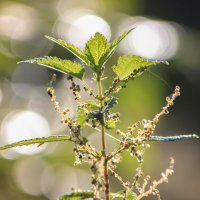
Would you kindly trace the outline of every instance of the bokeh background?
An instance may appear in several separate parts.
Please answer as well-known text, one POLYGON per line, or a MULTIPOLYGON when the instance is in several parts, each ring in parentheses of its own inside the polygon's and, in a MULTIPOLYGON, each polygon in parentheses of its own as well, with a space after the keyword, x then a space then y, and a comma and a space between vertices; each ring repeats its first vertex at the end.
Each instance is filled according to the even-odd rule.
MULTIPOLYGON (((108 67, 106 71, 108 77, 114 76, 109 67, 115 64, 117 56, 124 54, 136 54, 150 59, 163 60, 168 60, 171 65, 154 67, 132 82, 118 96, 120 100, 117 108, 121 113, 121 123, 119 127, 123 130, 129 125, 138 120, 144 119, 151 119, 164 105, 166 96, 172 93, 174 86, 179 85, 183 94, 176 101, 174 107, 170 109, 170 114, 162 118, 155 133, 164 136, 169 135, 199 133, 200 127, 200 28, 199 0, 182 1, 164 0, 83 0, 18 0, 14 1, 0 0, 0 146, 27 138, 47 136, 54 134, 62 133, 66 128, 59 123, 59 118, 52 105, 46 93, 50 75, 53 71, 33 65, 25 64, 16 65, 18 61, 46 55, 55 55, 62 58, 75 59, 72 55, 61 47, 53 44, 43 36, 48 35, 61 38, 77 45, 82 49, 85 41, 97 31, 101 32, 110 40, 118 36, 123 32, 135 27, 134 31, 120 44, 115 55, 108 63, 108 67)), ((0 200, 47 200, 54 200, 60 195, 70 192, 72 188, 90 189, 90 173, 86 166, 73 167, 74 159, 72 152, 73 146, 68 143, 57 143, 38 147, 18 148, 0 153, 0 200)), ((200 195, 200 172, 199 140, 190 140, 171 143, 151 142, 151 148, 145 156, 144 174, 150 174, 153 179, 159 178, 161 173, 168 165, 170 156, 174 157, 176 162, 174 175, 170 177, 169 184, 163 184, 160 188, 163 199, 181 200, 198 200, 200 195)), ((75 116, 76 106, 71 96, 66 78, 58 73, 58 79, 55 86, 61 107, 70 107, 72 116, 75 116)), ((119 173, 128 180, 135 174, 136 161, 125 153, 123 162, 118 169, 119 173)), ((99 134, 88 129, 83 133, 88 135, 90 139, 98 148, 99 134)), ((120 184, 112 179, 112 190, 115 191, 121 188, 120 184)), ((114 148, 117 144, 108 138, 109 148, 114 148)), ((108 87, 109 80, 105 80, 104 88, 108 87)), ((91 81, 87 80, 91 87, 95 87, 91 81)))

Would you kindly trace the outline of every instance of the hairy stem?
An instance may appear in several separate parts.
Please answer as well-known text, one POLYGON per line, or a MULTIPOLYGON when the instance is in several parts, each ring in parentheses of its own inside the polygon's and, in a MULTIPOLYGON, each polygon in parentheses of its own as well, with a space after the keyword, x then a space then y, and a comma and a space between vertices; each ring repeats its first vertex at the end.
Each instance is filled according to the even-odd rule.
MULTIPOLYGON (((104 159, 104 177, 105 185, 104 183, 105 190, 104 188, 105 194, 105 199, 108 200, 109 200, 109 182, 108 173, 107 160, 106 151, 105 134, 105 128, 103 124, 102 123, 101 130, 102 147, 102 155, 104 159)), ((101 79, 99 78, 97 82, 98 86, 98 96, 100 104, 101 110, 103 109, 104 105, 104 100, 103 96, 102 91, 101 79)))

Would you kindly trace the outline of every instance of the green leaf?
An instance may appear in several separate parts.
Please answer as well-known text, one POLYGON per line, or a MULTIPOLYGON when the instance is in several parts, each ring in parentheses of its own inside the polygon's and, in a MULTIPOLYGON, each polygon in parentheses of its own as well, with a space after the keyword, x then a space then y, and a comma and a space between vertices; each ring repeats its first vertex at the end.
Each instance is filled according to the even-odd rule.
POLYGON ((45 56, 46 57, 37 58, 24 61, 18 62, 21 63, 30 63, 42 65, 50 68, 54 69, 63 73, 67 73, 80 79, 82 79, 85 71, 84 67, 77 63, 78 62, 73 62, 69 60, 63 60, 59 58, 55 57, 51 57, 45 56))
POLYGON ((121 35, 115 40, 113 42, 110 48, 111 50, 112 48, 112 50, 116 48, 119 43, 131 32, 132 32, 132 30, 136 29, 134 28, 130 29, 129 31, 125 32, 121 35))
POLYGON ((137 196, 136 193, 132 192, 128 193, 125 198, 125 192, 123 191, 121 191, 116 194, 111 196, 115 196, 110 198, 112 198, 112 200, 125 200, 123 199, 130 200, 136 200, 137 196))
POLYGON ((65 195, 59 198, 59 200, 80 200, 89 198, 93 198, 94 195, 93 192, 89 192, 90 191, 86 192, 75 192, 68 195, 65 195))
POLYGON ((0 150, 5 150, 10 148, 22 146, 26 146, 34 144, 39 144, 39 146, 45 143, 53 142, 64 141, 72 141, 72 138, 70 136, 64 135, 57 135, 53 136, 39 138, 36 138, 24 140, 10 144, 0 147, 0 150))
POLYGON ((127 197, 127 200, 136 200, 137 196, 137 194, 133 192, 131 192, 127 195, 126 199, 127 197))
POLYGON ((77 119, 77 123, 81 126, 83 126, 88 118, 91 111, 97 110, 98 109, 98 105, 96 101, 92 100, 88 100, 90 101, 87 101, 84 107, 84 108, 80 106, 78 108, 77 114, 78 112, 77 119))
POLYGON ((86 44, 84 51, 84 53, 87 58, 90 62, 92 68, 93 68, 95 72, 99 73, 101 68, 100 61, 102 57, 105 53, 109 47, 108 42, 107 44, 107 39, 101 34, 97 32, 94 37, 91 38, 86 44))
POLYGON ((87 102, 88 106, 89 104, 90 110, 90 111, 98 109, 98 103, 94 100, 90 100, 88 101, 87 102))
POLYGON ((139 75, 149 67, 153 65, 156 65, 160 63, 167 63, 165 62, 151 61, 147 59, 138 56, 132 55, 126 55, 128 56, 123 56, 118 59, 117 65, 113 67, 114 72, 116 73, 120 80, 124 80, 128 78, 131 74, 132 75, 134 76, 139 75))
POLYGON ((113 119, 109 119, 111 120, 107 120, 105 124, 105 127, 108 129, 112 129, 116 127, 116 121, 113 119))
POLYGON ((134 28, 130 29, 129 31, 125 32, 116 39, 113 41, 113 42, 101 58, 100 61, 101 65, 103 65, 110 57, 114 52, 116 49, 119 43, 131 32, 134 28))
POLYGON ((77 118, 77 122, 79 126, 80 124, 81 128, 85 123, 88 117, 88 115, 82 107, 78 107, 77 115, 78 113, 77 118))
POLYGON ((89 62, 87 58, 80 49, 72 44, 68 43, 65 41, 60 39, 56 39, 52 37, 48 36, 44 36, 48 39, 60 45, 68 50, 81 60, 86 64, 89 64, 89 62))

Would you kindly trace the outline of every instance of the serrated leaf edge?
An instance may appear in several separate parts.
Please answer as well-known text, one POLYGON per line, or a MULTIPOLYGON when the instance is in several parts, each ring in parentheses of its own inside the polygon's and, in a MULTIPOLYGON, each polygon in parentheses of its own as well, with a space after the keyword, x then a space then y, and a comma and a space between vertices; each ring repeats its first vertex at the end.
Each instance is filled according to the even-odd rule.
POLYGON ((39 145, 46 143, 62 141, 72 141, 72 140, 71 136, 63 135, 54 135, 47 137, 35 138, 31 139, 23 140, 17 142, 2 146, 1 148, 0 146, 0 151, 16 147, 25 146, 36 144, 40 144, 39 145))

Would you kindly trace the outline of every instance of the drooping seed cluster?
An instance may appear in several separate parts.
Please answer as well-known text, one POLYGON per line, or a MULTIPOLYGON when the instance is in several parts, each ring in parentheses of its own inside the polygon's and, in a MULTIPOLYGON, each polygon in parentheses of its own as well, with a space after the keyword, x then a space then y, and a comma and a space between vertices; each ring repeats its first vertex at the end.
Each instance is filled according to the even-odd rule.
POLYGON ((97 98, 96 94, 95 96, 94 90, 89 87, 85 81, 82 81, 82 82, 84 86, 83 87, 84 91, 88 93, 89 95, 95 97, 93 98, 97 98))
POLYGON ((80 94, 81 88, 80 90, 80 85, 75 83, 73 78, 74 77, 69 75, 67 78, 67 80, 70 80, 71 82, 70 90, 72 90, 74 97, 76 101, 79 101, 81 97, 80 94))

